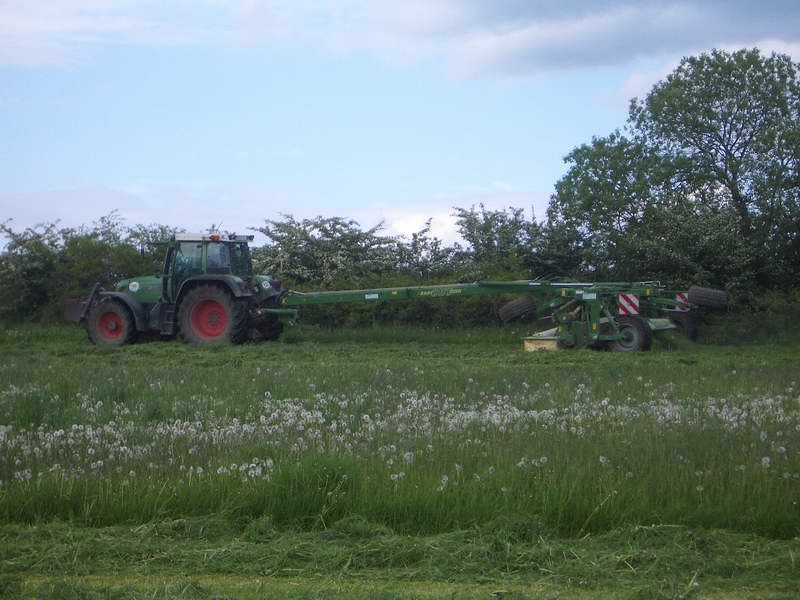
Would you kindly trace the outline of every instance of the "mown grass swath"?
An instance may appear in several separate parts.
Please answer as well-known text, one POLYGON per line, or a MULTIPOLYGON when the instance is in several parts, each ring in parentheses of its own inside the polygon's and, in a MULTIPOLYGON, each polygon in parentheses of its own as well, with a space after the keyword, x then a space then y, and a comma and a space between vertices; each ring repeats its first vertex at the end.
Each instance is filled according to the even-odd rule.
POLYGON ((88 528, 57 522, 39 526, 7 525, 0 528, 0 563, 6 570, 0 577, 0 592, 11 598, 237 598, 489 598, 501 591, 513 599, 565 596, 572 598, 690 598, 711 589, 726 598, 743 597, 756 586, 764 598, 793 598, 797 591, 796 567, 791 557, 800 551, 799 540, 776 540, 722 531, 692 530, 679 526, 633 526, 573 539, 560 538, 541 522, 507 517, 464 530, 424 536, 407 536, 361 518, 342 519, 323 531, 304 532, 277 528, 267 516, 247 523, 222 515, 157 521, 141 525, 88 528))

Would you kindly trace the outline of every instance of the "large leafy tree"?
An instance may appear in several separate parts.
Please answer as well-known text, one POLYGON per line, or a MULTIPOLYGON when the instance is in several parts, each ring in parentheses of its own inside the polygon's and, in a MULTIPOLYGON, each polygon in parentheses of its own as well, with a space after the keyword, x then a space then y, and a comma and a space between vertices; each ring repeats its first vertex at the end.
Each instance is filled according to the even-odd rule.
POLYGON ((787 55, 765 57, 756 49, 733 52, 714 51, 682 60, 674 72, 655 86, 643 100, 633 99, 626 134, 616 132, 575 149, 566 158, 568 173, 557 183, 548 214, 548 227, 572 232, 581 257, 580 270, 600 276, 644 277, 657 276, 678 281, 728 283, 743 287, 758 285, 796 285, 800 276, 800 162, 800 87, 796 66, 787 55))
POLYGON ((644 99, 631 102, 630 128, 642 142, 671 160, 676 173, 694 185, 703 200, 721 209, 729 208, 735 212, 737 233, 747 248, 758 283, 772 285, 798 276, 797 267, 790 264, 797 245, 800 226, 800 90, 797 67, 788 56, 775 54, 765 57, 756 48, 731 53, 718 50, 683 59, 675 71, 655 86, 644 99))
POLYGON ((574 236, 579 270, 604 278, 617 270, 624 256, 618 251, 632 228, 639 225, 656 202, 667 175, 658 157, 644 144, 633 141, 617 131, 606 137, 596 138, 572 151, 565 159, 569 167, 567 174, 558 182, 548 210, 549 221, 553 230, 569 231, 574 236))

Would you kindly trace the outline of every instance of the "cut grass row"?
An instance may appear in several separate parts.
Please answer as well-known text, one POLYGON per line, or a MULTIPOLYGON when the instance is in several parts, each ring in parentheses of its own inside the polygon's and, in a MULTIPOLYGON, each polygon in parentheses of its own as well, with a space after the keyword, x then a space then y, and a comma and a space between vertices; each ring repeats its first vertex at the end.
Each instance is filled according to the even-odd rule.
POLYGON ((431 536, 399 536, 384 526, 353 518, 335 523, 323 533, 275 529, 269 521, 257 520, 243 526, 220 516, 157 522, 135 527, 85 528, 56 523, 31 527, 0 526, 0 568, 7 597, 29 597, 46 591, 49 598, 136 598, 140 597, 217 598, 277 597, 290 592, 297 598, 320 597, 490 597, 490 593, 503 591, 515 597, 685 598, 699 596, 739 598, 759 589, 758 597, 789 598, 800 592, 797 559, 800 541, 776 541, 745 534, 667 526, 629 527, 579 539, 564 539, 550 535, 539 523, 502 518, 486 526, 431 536))

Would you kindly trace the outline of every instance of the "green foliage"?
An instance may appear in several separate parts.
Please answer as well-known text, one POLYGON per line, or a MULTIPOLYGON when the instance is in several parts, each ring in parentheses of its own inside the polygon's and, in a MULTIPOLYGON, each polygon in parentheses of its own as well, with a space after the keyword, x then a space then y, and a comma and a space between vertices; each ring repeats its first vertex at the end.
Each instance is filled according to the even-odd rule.
POLYGON ((581 262, 577 266, 581 272, 590 273, 598 279, 613 277, 620 269, 626 270, 619 262, 628 256, 621 248, 630 234, 630 230, 641 222, 653 205, 661 182, 653 178, 651 171, 656 169, 658 159, 642 144, 634 142, 616 132, 605 138, 596 138, 588 145, 582 145, 571 152, 564 160, 571 165, 566 175, 558 182, 548 210, 548 215, 551 226, 569 232, 574 239, 581 262))
POLYGON ((328 218, 320 217, 298 221, 287 214, 281 221, 269 220, 262 227, 254 229, 267 237, 270 243, 254 254, 256 270, 270 273, 298 284, 312 282, 325 288, 331 288, 342 282, 356 282, 389 272, 393 269, 396 242, 394 238, 378 235, 381 224, 363 232, 357 222, 337 217, 328 218))
POLYGON ((498 279, 515 278, 534 262, 534 247, 541 233, 540 225, 534 220, 526 220, 523 209, 511 208, 507 210, 488 210, 481 204, 479 210, 458 208, 454 209, 459 232, 469 245, 472 258, 483 271, 498 279))
POLYGON ((756 49, 733 52, 717 51, 683 59, 675 71, 654 87, 643 100, 632 100, 626 136, 616 132, 579 147, 567 156, 568 172, 556 185, 548 215, 551 228, 567 230, 574 236, 581 257, 578 272, 600 278, 657 277, 677 282, 721 284, 743 295, 762 287, 790 288, 797 285, 800 274, 800 88, 796 64, 785 55, 764 56, 756 49))
POLYGON ((10 229, 8 222, 0 225, 0 232, 9 240, 0 262, 0 318, 10 319, 19 319, 42 313, 44 309, 50 305, 59 288, 55 276, 60 270, 60 254, 63 249, 62 232, 57 229, 55 224, 41 225, 17 233, 10 229))
POLYGON ((67 298, 84 297, 95 282, 110 286, 121 279, 159 269, 164 250, 156 243, 175 233, 175 229, 158 225, 127 227, 117 212, 112 212, 91 225, 75 229, 59 227, 58 223, 45 223, 19 231, 14 230, 9 222, 0 224, 0 234, 8 241, 0 257, 0 320, 53 319, 60 316, 62 302, 67 298))
POLYGON ((800 130, 800 84, 796 64, 786 55, 762 56, 757 49, 729 53, 717 51, 685 59, 666 80, 657 84, 644 101, 632 103, 631 120, 644 137, 662 153, 671 157, 681 175, 708 191, 706 201, 714 206, 733 211, 737 218, 737 232, 746 246, 757 283, 764 285, 778 285, 784 277, 798 277, 797 247, 800 218, 800 147, 798 137, 800 130))

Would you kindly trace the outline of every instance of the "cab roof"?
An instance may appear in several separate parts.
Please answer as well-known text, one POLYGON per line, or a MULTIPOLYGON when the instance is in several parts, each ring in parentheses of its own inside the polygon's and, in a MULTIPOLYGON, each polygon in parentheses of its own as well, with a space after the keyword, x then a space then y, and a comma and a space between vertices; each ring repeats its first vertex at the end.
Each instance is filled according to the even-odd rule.
POLYGON ((224 235, 215 233, 211 234, 191 233, 184 233, 180 234, 175 234, 172 241, 183 242, 228 242, 232 243, 241 242, 248 242, 253 241, 254 237, 253 235, 235 235, 237 234, 224 235))

